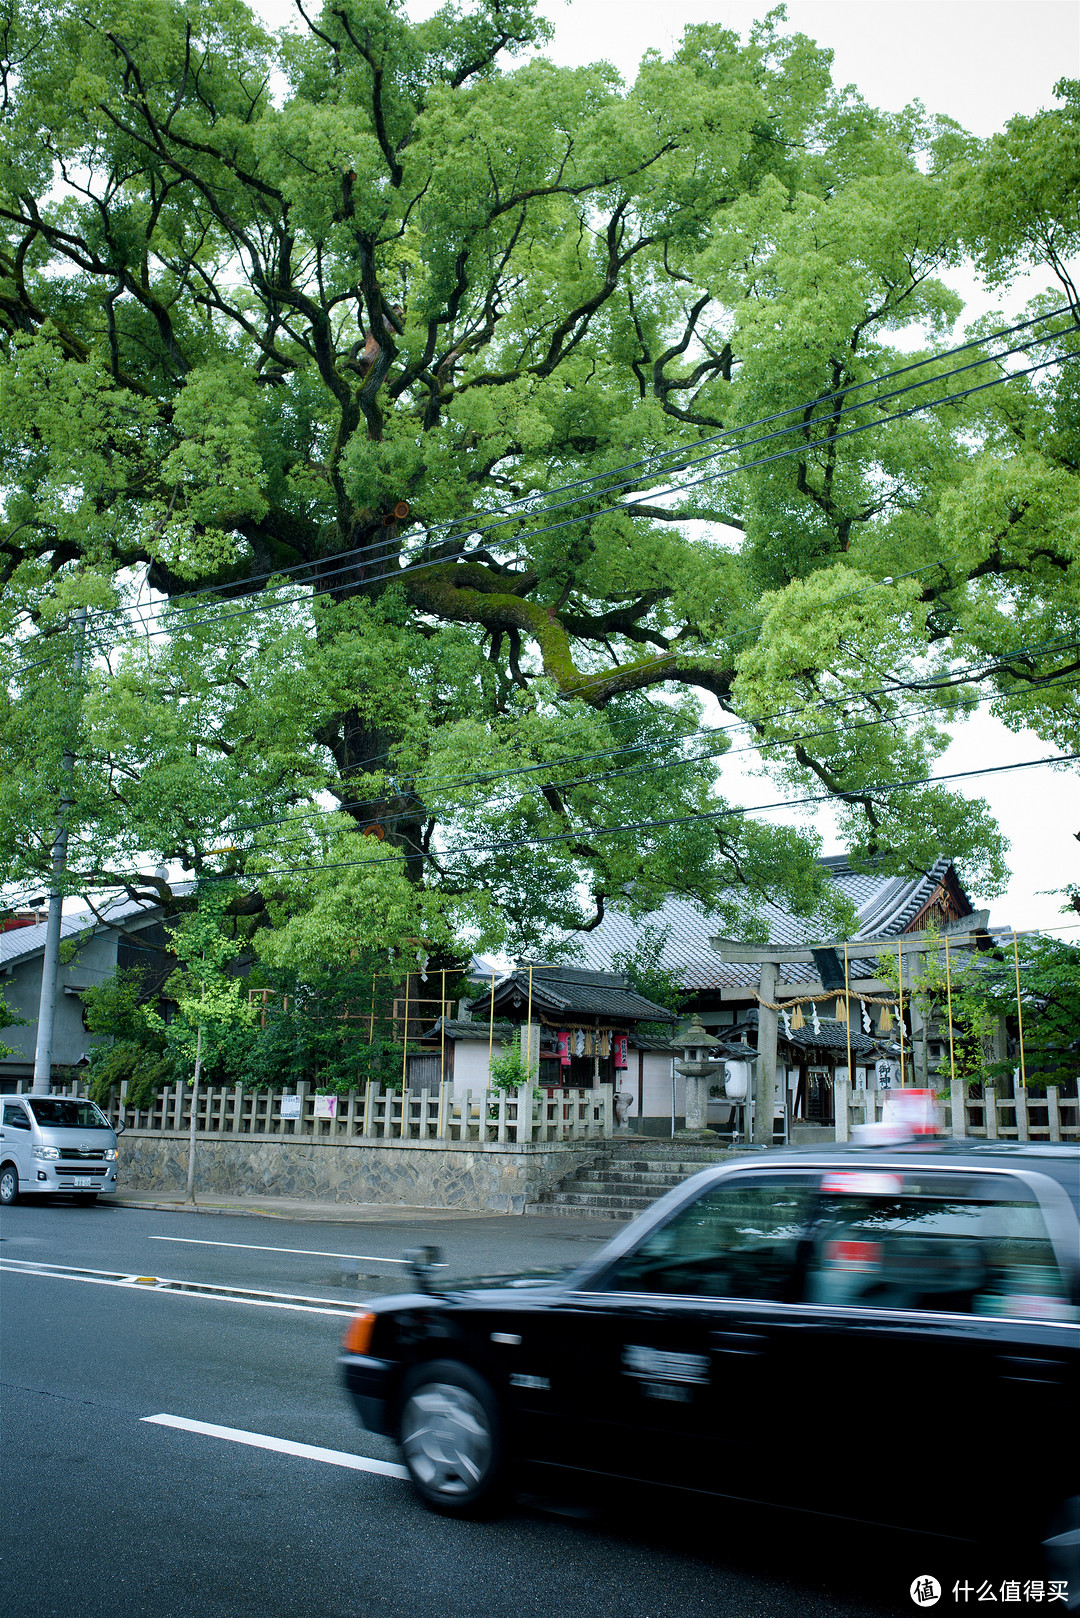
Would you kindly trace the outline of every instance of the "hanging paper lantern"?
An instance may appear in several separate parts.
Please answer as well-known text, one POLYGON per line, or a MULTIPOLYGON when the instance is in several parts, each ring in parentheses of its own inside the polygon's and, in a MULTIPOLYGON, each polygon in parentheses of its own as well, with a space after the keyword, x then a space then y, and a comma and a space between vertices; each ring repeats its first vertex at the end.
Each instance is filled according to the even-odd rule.
POLYGON ((804 1027, 804 1019, 802 1011, 801 1004, 797 1003, 791 1018, 791 1027, 793 1031, 804 1027))

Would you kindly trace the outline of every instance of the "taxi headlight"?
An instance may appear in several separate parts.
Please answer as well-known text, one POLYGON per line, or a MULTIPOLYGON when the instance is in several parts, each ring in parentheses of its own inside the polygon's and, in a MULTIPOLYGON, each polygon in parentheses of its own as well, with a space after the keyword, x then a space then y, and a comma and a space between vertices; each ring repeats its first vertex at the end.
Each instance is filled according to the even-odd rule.
POLYGON ((32 1149, 32 1157, 39 1159, 43 1159, 54 1160, 59 1158, 60 1152, 56 1147, 35 1145, 32 1149))
POLYGON ((115 1161, 118 1157, 118 1151, 115 1149, 107 1149, 104 1154, 105 1159, 109 1161, 115 1161))

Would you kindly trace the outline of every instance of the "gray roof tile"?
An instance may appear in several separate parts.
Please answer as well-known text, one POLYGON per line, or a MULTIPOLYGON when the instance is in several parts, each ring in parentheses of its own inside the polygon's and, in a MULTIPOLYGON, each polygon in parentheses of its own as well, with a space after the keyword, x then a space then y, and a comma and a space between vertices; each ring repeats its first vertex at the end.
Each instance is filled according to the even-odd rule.
MULTIPOLYGON (((0 933, 0 968, 5 968, 43 951, 48 923, 43 922, 0 933)), ((157 903, 136 901, 126 898, 114 898, 100 901, 97 907, 105 925, 128 923, 144 918, 157 918, 161 908, 157 903)), ((61 924, 61 939, 68 939, 89 928, 97 928, 102 925, 89 909, 65 910, 61 924)), ((174 895, 190 892, 192 883, 177 883, 172 888, 174 895)))
MULTIPOLYGON (((584 962, 594 969, 609 969, 616 953, 635 954, 646 926, 668 934, 659 963, 689 991, 756 988, 759 975, 756 964, 724 963, 708 941, 721 930, 708 914, 688 900, 671 895, 660 908, 638 919, 610 906, 600 926, 574 940, 584 962)), ((844 855, 822 860, 839 888, 857 909, 857 928, 852 940, 900 935, 931 897, 951 867, 949 859, 941 857, 927 874, 909 878, 853 871, 844 855)), ((820 941, 811 919, 796 917, 778 905, 766 901, 757 912, 767 925, 769 941, 776 948, 820 941)), ((782 963, 779 974, 781 983, 794 984, 817 981, 816 967, 809 963, 782 963)), ((873 960, 850 962, 850 979, 871 978, 876 970, 873 960)))
MULTIPOLYGON (((673 1013, 632 990, 624 977, 598 969, 547 965, 540 963, 532 966, 531 994, 534 1011, 553 1017, 594 1016, 617 1022, 673 1021, 673 1013)), ((529 967, 520 965, 496 985, 494 995, 496 1009, 504 1014, 509 1006, 520 1012, 528 998, 530 987, 529 967)), ((482 996, 471 1003, 474 1016, 482 1020, 491 996, 482 996)))

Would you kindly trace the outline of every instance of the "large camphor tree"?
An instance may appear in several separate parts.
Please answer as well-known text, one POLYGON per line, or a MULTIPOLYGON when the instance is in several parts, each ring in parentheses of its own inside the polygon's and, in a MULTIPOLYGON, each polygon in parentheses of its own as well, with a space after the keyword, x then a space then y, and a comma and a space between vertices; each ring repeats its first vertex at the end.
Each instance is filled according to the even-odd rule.
POLYGON ((61 807, 69 832, 69 885, 171 894, 155 860, 235 881, 234 909, 257 918, 267 958, 303 968, 349 948, 423 957, 466 938, 519 950, 596 921, 610 899, 646 909, 672 890, 718 906, 735 890, 813 910, 827 901, 814 836, 770 817, 726 813, 725 784, 759 770, 762 801, 784 790, 834 797, 855 856, 920 868, 946 849, 984 893, 1002 879, 1002 847, 984 805, 926 779, 954 721, 979 700, 1061 748, 1076 744, 1077 301, 1067 265, 1080 235, 1077 86, 1061 84, 1056 105, 981 145, 945 118, 881 114, 831 83, 829 54, 770 14, 743 42, 717 26, 692 27, 669 60, 651 52, 629 87, 607 65, 562 70, 542 57, 545 28, 527 1, 474 0, 413 24, 396 0, 343 0, 273 36, 241 0, 3 0, 0 148, 0 469, 3 663, 0 865, 8 882, 41 888, 61 807), (873 387, 867 381, 963 341, 960 302, 938 275, 968 256, 1001 281, 1032 260, 1058 276, 1024 331, 873 387), (1028 344, 1013 366, 1061 362, 958 399, 958 391, 1006 376, 1005 348, 1028 344))

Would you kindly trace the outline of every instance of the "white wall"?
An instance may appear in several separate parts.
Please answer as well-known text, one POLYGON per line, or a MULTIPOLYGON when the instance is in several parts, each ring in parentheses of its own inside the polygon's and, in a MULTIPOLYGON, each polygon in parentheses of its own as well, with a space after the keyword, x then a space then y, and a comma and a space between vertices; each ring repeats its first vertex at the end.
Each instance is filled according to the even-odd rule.
MULTIPOLYGON (((672 1110, 672 1090, 671 1085, 672 1053, 645 1051, 643 1055, 642 1090, 642 1116, 670 1119, 672 1110)), ((685 1110, 685 1082, 681 1075, 676 1074, 675 1099, 675 1112, 677 1117, 683 1117, 685 1110)), ((635 1092, 635 1103, 631 1113, 635 1118, 638 1114, 636 1098, 637 1086, 637 1076, 632 1066, 627 1072, 632 1081, 627 1087, 635 1092)))
MULTIPOLYGON (((462 1099, 467 1088, 476 1094, 488 1088, 488 1039, 486 1031, 482 1039, 459 1039, 455 1040, 453 1094, 455 1099, 462 1099)), ((492 1050, 493 1058, 498 1058, 503 1048, 501 1042, 496 1038, 492 1050)))

